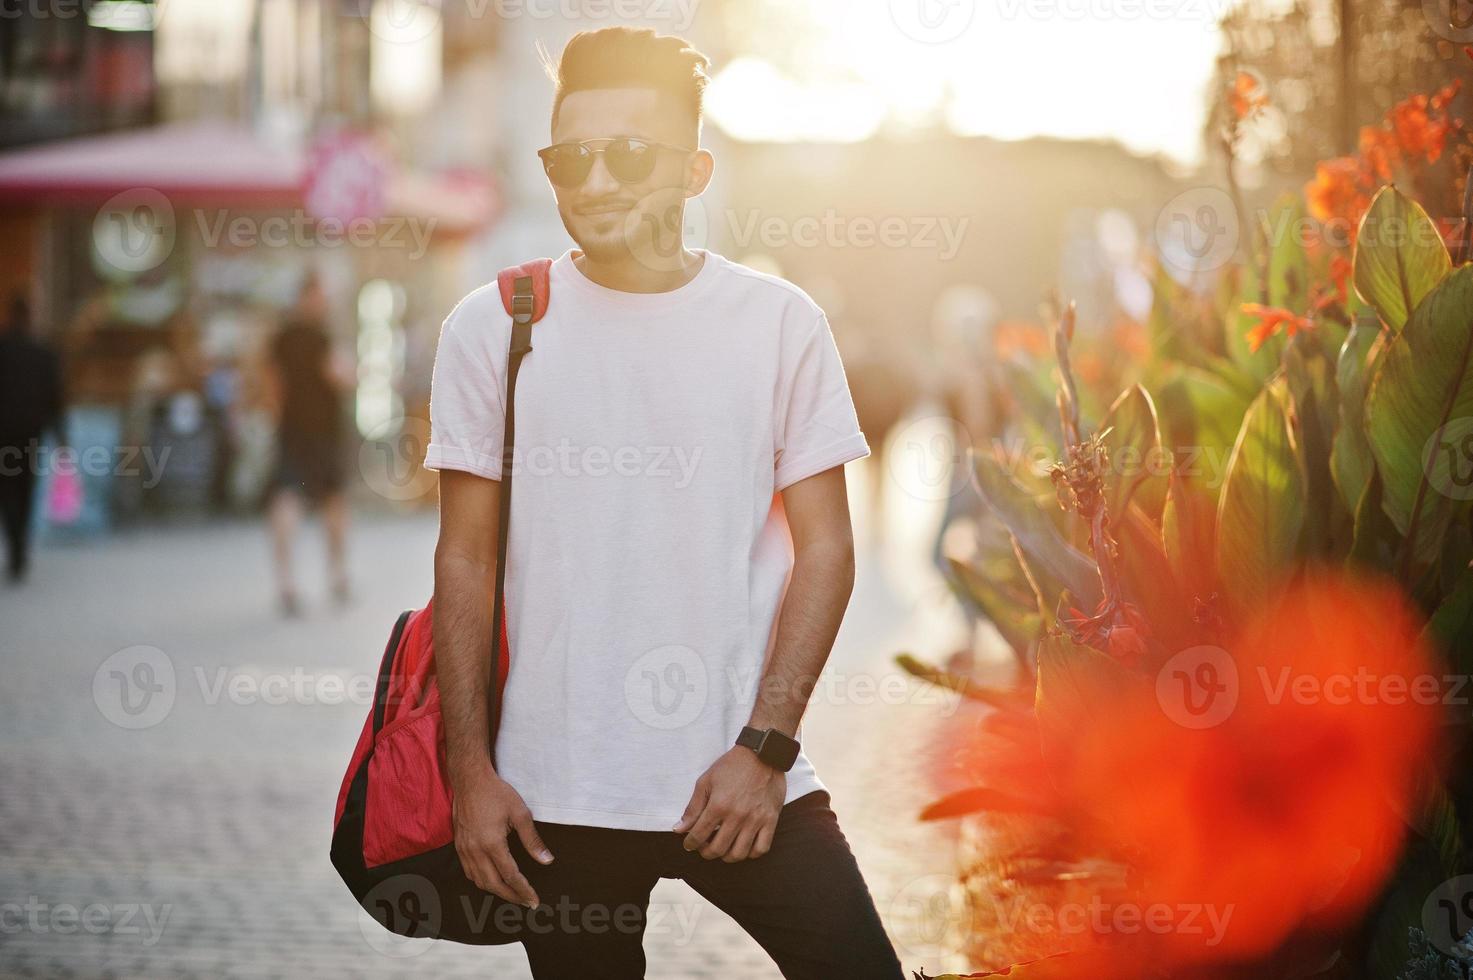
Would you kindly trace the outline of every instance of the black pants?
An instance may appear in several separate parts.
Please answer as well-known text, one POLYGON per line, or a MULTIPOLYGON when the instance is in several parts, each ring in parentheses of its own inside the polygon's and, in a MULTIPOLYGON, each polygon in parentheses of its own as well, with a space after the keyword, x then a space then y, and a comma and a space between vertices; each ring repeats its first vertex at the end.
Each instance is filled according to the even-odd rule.
MULTIPOLYGON (((563 980, 574 977, 625 980, 644 977, 643 935, 654 918, 648 907, 652 888, 661 877, 679 878, 742 926, 768 953, 788 980, 898 980, 903 974, 854 857, 830 807, 828 793, 819 789, 787 804, 781 812, 769 852, 759 858, 729 863, 682 849, 683 836, 672 832, 631 831, 538 822, 536 827, 556 859, 546 867, 531 859, 512 834, 512 853, 541 901, 523 940, 533 975, 540 980, 563 980)), ((690 910, 656 909, 662 929, 690 929, 690 910)))
POLYGON ((11 578, 18 578, 26 572, 29 554, 29 536, 36 482, 36 475, 30 463, 13 451, 16 447, 0 447, 0 519, 7 542, 8 557, 7 572, 11 578))

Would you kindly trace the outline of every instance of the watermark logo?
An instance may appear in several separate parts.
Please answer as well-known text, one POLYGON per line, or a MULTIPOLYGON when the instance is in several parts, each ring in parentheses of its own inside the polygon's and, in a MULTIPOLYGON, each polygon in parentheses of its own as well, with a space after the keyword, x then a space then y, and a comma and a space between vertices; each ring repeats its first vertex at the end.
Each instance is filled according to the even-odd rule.
POLYGON ((104 269, 126 274, 138 274, 155 268, 165 261, 173 251, 177 235, 175 212, 171 202, 158 190, 151 188, 133 188, 114 195, 103 204, 94 217, 92 238, 95 257, 104 269))
POLYGON ((639 200, 626 216, 623 231, 626 247, 638 262, 653 271, 670 272, 681 268, 683 247, 705 248, 709 235, 708 218, 705 207, 699 197, 687 197, 683 187, 666 187, 652 192, 639 200))
POLYGON ((892 937, 903 951, 914 958, 932 960, 958 953, 971 930, 972 910, 966 887, 953 875, 938 873, 913 879, 898 891, 889 904, 886 917, 892 937))
POLYGON ((1445 40, 1456 43, 1466 43, 1473 42, 1473 0, 1423 0, 1422 5, 1424 16, 1432 32, 1445 40))
POLYGON ((144 645, 136 645, 118 651, 103 661, 94 674, 92 688, 94 702, 102 716, 118 727, 131 730, 151 728, 164 720, 172 709, 177 694, 177 678, 172 660, 160 648, 144 645))
POLYGON ((1432 943, 1444 953, 1452 954, 1454 949, 1473 928, 1473 874, 1454 877, 1444 882, 1430 894, 1424 903, 1421 919, 1423 929, 1432 943))
POLYGON ((1446 422, 1428 440, 1423 449, 1423 466, 1430 485, 1440 493, 1451 499, 1462 501, 1473 499, 1473 417, 1463 417, 1446 422))
POLYGON ((1156 685, 1157 700, 1164 713, 1175 723, 1189 729, 1205 729, 1218 726, 1228 719, 1236 708, 1240 690, 1237 666, 1231 655, 1221 647, 1205 645, 1190 648, 1180 652, 1167 661, 1157 674, 1156 685))
POLYGON ((637 659, 627 670, 624 685, 626 702, 634 715, 650 727, 665 730, 680 728, 692 722, 704 708, 708 692, 708 677, 704 661, 695 650, 687 646, 673 644, 650 650, 637 659))
POLYGON ((892 22, 906 37, 923 44, 942 44, 957 39, 970 28, 976 13, 974 0, 889 0, 889 11, 892 22))
POLYGON ((887 465, 891 477, 898 486, 914 499, 932 502, 946 500, 967 488, 971 477, 968 452, 972 444, 970 434, 959 421, 943 416, 930 416, 912 421, 895 435, 892 451, 887 454, 887 465))
POLYGON ((1230 196, 1219 188, 1200 187, 1187 190, 1173 197, 1158 214, 1155 226, 1155 235, 1161 259, 1172 270, 1185 277, 1222 268, 1230 261, 1238 248, 1240 233, 1237 211, 1230 196))
POLYGON ((430 439, 430 425, 426 420, 415 417, 399 417, 387 420, 368 434, 359 451, 359 469, 365 483, 376 493, 387 500, 402 501, 418 499, 430 491, 437 480, 434 472, 423 468, 421 464, 430 439))
POLYGON ((421 875, 403 874, 391 877, 378 884, 365 895, 362 904, 366 913, 358 917, 359 929, 366 942, 379 953, 394 958, 405 958, 419 955, 432 947, 432 943, 424 941, 437 935, 441 927, 442 913, 440 895, 430 880, 421 875))

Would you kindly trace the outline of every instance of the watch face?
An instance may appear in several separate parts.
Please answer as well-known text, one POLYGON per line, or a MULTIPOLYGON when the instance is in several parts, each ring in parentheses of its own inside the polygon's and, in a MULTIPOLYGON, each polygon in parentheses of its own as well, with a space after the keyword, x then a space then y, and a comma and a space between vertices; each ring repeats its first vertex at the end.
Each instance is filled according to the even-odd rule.
POLYGON ((764 742, 762 754, 767 762, 774 767, 783 771, 788 771, 795 761, 800 749, 799 742, 777 731, 769 731, 764 742))

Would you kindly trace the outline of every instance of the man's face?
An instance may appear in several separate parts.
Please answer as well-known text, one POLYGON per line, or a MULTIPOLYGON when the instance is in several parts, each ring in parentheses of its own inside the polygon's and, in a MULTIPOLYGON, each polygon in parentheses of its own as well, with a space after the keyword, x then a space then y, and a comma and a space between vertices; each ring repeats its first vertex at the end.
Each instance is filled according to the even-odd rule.
MULTIPOLYGON (((559 213, 570 236, 587 256, 599 262, 621 262, 632 256, 646 264, 659 265, 673 253, 678 259, 685 197, 702 191, 709 176, 709 156, 658 148, 654 168, 647 178, 636 183, 621 183, 611 175, 601 153, 595 155, 591 171, 580 186, 565 188, 553 185, 559 213)), ((694 126, 673 97, 648 87, 575 91, 564 97, 552 128, 552 142, 628 137, 692 148, 695 143, 694 126)))

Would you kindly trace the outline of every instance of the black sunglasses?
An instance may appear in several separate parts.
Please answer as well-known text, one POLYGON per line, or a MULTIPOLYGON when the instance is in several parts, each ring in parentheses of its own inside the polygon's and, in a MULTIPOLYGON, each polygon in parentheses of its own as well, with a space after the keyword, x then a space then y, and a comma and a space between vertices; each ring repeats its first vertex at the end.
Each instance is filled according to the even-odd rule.
POLYGON ((551 145, 538 151, 548 178, 555 185, 562 188, 578 187, 586 180, 592 168, 595 155, 602 152, 609 174, 621 183, 637 183, 648 178, 654 169, 657 151, 665 149, 688 153, 695 151, 691 148, 638 138, 616 137, 563 142, 551 145), (595 150, 590 144, 604 144, 595 150))

